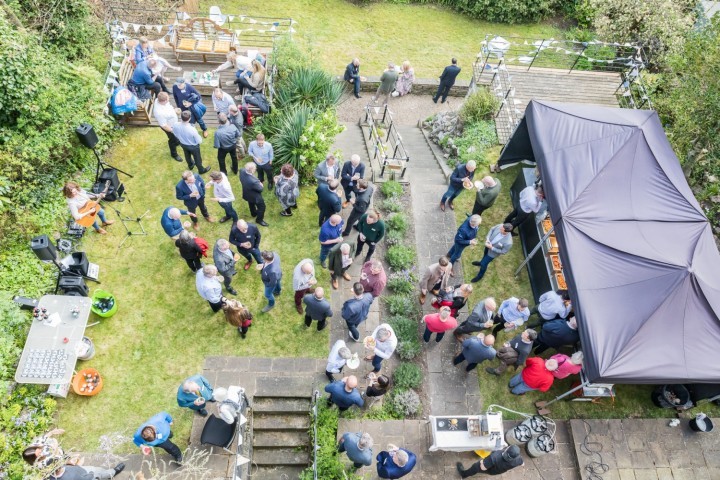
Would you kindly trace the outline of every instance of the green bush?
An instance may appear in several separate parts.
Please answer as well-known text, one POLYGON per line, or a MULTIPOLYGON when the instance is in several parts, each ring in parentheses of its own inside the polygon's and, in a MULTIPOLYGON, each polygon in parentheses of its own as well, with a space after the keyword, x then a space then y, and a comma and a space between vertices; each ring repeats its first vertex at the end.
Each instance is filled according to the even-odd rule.
POLYGON ((302 67, 292 72, 278 87, 274 101, 274 108, 282 110, 295 105, 305 105, 317 111, 323 111, 337 104, 343 92, 343 84, 334 80, 333 76, 321 69, 316 67, 310 68, 302 67))
POLYGON ((423 375, 421 368, 413 363, 401 362, 397 367, 393 373, 393 381, 396 388, 401 389, 405 389, 410 388, 414 389, 418 388, 422 385, 423 375))
POLYGON ((407 341, 399 342, 397 346, 397 352, 399 357, 403 360, 413 360, 422 350, 422 346, 418 339, 417 338, 407 341))
POLYGON ((491 120, 496 113, 500 105, 500 101, 498 97, 486 87, 480 85, 477 90, 465 99, 459 113, 460 118, 464 124, 469 124, 485 120, 491 120))
POLYGON ((388 278, 387 287, 391 289, 394 293, 399 294, 408 294, 413 292, 415 288, 415 285, 407 279, 399 277, 395 277, 391 278, 388 278))
POLYGON ((419 396, 412 388, 407 390, 403 390, 395 391, 390 399, 391 407, 397 416, 401 416, 402 418, 414 416, 421 411, 422 407, 421 401, 419 396))
POLYGON ((514 24, 519 23, 535 23, 551 15, 555 12, 557 1, 552 0, 438 0, 440 4, 451 7, 460 12, 488 22, 493 22, 514 24))
POLYGON ((393 329, 399 341, 406 341, 418 338, 418 322, 402 314, 399 314, 394 316, 389 317, 386 321, 393 329))
MULTIPOLYGON (((351 469, 347 468, 341 460, 337 451, 337 434, 339 413, 337 409, 327 406, 325 401, 322 398, 318 403, 317 441, 319 448, 317 455, 317 464, 318 478, 333 479, 362 480, 351 469)), ((313 471, 311 466, 300 474, 300 480, 313 480, 313 471)), ((312 441, 314 432, 311 427, 309 432, 312 441)))
POLYGON ((281 87, 283 83, 294 71, 305 68, 309 68, 317 64, 313 50, 305 45, 300 44, 298 38, 293 39, 290 35, 285 35, 275 40, 272 55, 272 63, 278 67, 276 76, 274 77, 276 85, 281 87))
POLYGON ((455 144, 458 149, 459 156, 458 161, 461 163, 466 163, 471 160, 475 161, 478 166, 488 165, 497 159, 487 157, 487 150, 498 143, 496 129, 493 121, 480 121, 466 126, 461 137, 455 140, 455 144))
POLYGON ((395 181, 389 181, 381 184, 380 189, 383 195, 387 198, 395 198, 400 197, 403 193, 403 187, 399 182, 395 181))
POLYGON ((414 264, 415 258, 415 253, 414 249, 403 245, 393 245, 387 249, 386 256, 386 260, 393 270, 404 270, 410 268, 414 264))
POLYGON ((382 297, 389 311, 390 315, 411 315, 411 312, 414 312, 416 308, 415 301, 413 297, 406 295, 399 295, 388 295, 382 297))
POLYGON ((380 208, 386 212, 391 213, 395 213, 403 211, 404 207, 400 201, 396 197, 392 197, 385 200, 381 203, 380 208))
POLYGON ((399 245, 404 241, 404 233, 396 230, 388 230, 385 236, 385 240, 388 246, 399 245))
POLYGON ((407 231, 408 227, 408 220, 406 215, 402 213, 394 213, 388 217, 385 223, 389 230, 401 232, 403 234, 407 231))

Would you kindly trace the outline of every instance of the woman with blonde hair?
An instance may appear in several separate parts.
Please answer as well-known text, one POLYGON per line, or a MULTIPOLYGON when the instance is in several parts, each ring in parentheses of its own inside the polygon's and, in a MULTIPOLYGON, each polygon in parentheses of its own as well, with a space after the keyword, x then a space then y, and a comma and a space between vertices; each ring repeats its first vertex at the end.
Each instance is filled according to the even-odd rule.
POLYGON ((413 84, 415 80, 414 70, 411 66, 410 62, 406 60, 403 62, 402 67, 395 86, 395 91, 391 93, 393 97, 403 96, 410 93, 413 84))
POLYGON ((222 306, 226 320, 229 324, 237 328, 238 332, 243 339, 245 338, 249 328, 252 324, 253 316, 246 307, 243 306, 240 301, 233 299, 228 299, 222 306))
POLYGON ((248 76, 245 74, 239 76, 234 83, 237 84, 239 89, 241 90, 245 88, 251 91, 256 91, 261 92, 264 87, 265 78, 266 74, 266 70, 258 60, 253 60, 251 65, 252 67, 252 73, 248 76))

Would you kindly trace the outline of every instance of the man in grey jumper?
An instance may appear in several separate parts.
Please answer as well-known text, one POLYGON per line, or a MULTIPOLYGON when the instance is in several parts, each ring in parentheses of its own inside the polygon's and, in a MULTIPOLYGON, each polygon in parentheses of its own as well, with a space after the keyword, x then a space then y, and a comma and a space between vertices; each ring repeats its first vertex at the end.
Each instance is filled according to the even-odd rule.
POLYGON ((494 335, 485 335, 481 333, 475 338, 470 338, 463 341, 461 353, 453 359, 453 364, 457 365, 464 361, 468 361, 466 373, 476 368, 476 366, 484 361, 493 359, 496 355, 496 351, 493 347, 495 340, 494 335))
POLYGON ((398 76, 394 63, 390 62, 386 70, 383 71, 380 80, 380 84, 376 93, 372 98, 373 102, 377 102, 382 94, 384 97, 383 105, 387 105, 390 96, 395 86, 398 76))

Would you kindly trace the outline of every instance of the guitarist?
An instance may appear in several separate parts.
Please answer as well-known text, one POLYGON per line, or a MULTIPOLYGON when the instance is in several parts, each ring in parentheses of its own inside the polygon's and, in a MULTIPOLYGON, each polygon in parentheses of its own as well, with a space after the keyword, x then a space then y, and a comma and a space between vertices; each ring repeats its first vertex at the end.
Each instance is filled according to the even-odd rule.
MULTIPOLYGON (((100 218, 103 227, 113 224, 114 220, 107 220, 103 209, 98 205, 82 211, 86 204, 92 200, 98 200, 103 198, 106 193, 95 194, 89 193, 84 190, 75 182, 66 182, 63 188, 63 193, 65 197, 70 211, 75 221, 77 221, 89 215, 96 215, 100 218)), ((101 227, 96 219, 92 226, 96 232, 103 235, 107 234, 106 230, 101 227)))

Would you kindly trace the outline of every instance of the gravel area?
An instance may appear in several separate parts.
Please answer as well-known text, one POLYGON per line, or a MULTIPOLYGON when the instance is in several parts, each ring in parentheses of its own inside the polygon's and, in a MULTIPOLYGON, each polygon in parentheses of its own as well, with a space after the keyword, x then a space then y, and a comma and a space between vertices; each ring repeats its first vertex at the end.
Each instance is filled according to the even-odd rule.
MULTIPOLYGON (((402 125, 416 125, 419 120, 423 120, 435 113, 456 110, 461 106, 465 97, 448 97, 446 103, 433 103, 431 95, 417 95, 409 94, 402 97, 391 97, 389 104, 395 123, 402 125)), ((371 94, 363 91, 361 99, 355 99, 352 94, 344 94, 338 106, 338 119, 342 122, 356 122, 360 119, 364 119, 365 113, 365 106, 372 101, 371 94)))

